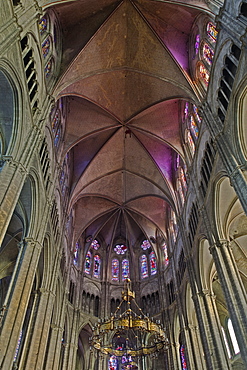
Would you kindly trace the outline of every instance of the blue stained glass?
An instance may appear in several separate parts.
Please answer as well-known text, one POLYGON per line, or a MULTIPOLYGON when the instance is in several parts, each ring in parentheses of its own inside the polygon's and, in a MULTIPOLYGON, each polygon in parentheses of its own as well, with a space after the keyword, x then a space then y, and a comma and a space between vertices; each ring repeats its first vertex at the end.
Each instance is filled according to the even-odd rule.
POLYGON ((91 264, 91 253, 89 250, 86 256, 85 263, 85 273, 90 274, 91 264))
POLYGON ((41 35, 47 30, 47 19, 46 17, 42 17, 39 22, 39 31, 41 35))
POLYGON ((50 40, 48 37, 42 44, 42 49, 43 57, 45 58, 48 54, 50 50, 50 40))
POLYGON ((109 360, 108 363, 108 370, 117 370, 117 357, 114 355, 112 355, 109 360))
POLYGON ((195 105, 193 105, 193 111, 196 118, 199 123, 201 123, 201 117, 199 115, 198 107, 195 105))
POLYGON ((48 77, 50 74, 52 67, 52 60, 49 60, 44 69, 45 75, 45 77, 48 77))
POLYGON ((113 259, 112 262, 112 280, 115 281, 119 281, 119 261, 117 259, 113 259))
POLYGON ((182 367, 183 370, 187 370, 187 364, 185 356, 185 347, 186 346, 182 345, 180 347, 180 355, 182 367))
POLYGON ((146 255, 142 255, 140 258, 141 275, 141 277, 142 279, 148 277, 148 272, 147 257, 146 255))
POLYGON ((100 276, 100 268, 101 262, 100 257, 99 255, 95 255, 94 258, 94 267, 93 276, 97 278, 101 277, 100 276))
POLYGON ((59 127, 54 138, 54 144, 57 148, 59 142, 61 130, 60 127, 59 127))
POLYGON ((155 253, 152 251, 150 254, 149 258, 150 262, 150 267, 151 275, 155 275, 157 272, 157 266, 155 253))
POLYGON ((128 278, 129 278, 129 261, 126 259, 125 258, 122 262, 122 279, 123 281, 128 278))

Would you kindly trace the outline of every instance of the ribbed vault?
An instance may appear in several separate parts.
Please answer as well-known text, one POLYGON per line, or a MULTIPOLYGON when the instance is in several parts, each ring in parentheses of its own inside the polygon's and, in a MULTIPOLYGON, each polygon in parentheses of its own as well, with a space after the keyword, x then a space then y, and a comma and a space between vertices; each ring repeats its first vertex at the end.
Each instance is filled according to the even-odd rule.
POLYGON ((73 178, 71 184, 71 198, 70 205, 75 208, 75 233, 77 239, 83 232, 94 237, 101 236, 110 247, 117 237, 128 237, 130 245, 134 245, 144 237, 154 236, 158 233, 165 236, 168 218, 168 209, 177 207, 174 172, 177 153, 184 157, 181 129, 181 118, 184 100, 197 101, 197 94, 189 75, 188 43, 193 22, 203 9, 200 1, 176 2, 137 0, 112 1, 108 0, 98 1, 81 0, 75 2, 55 3, 53 8, 59 19, 63 35, 62 75, 56 87, 56 98, 62 97, 66 100, 67 116, 64 139, 64 155, 69 152, 73 160, 73 178))

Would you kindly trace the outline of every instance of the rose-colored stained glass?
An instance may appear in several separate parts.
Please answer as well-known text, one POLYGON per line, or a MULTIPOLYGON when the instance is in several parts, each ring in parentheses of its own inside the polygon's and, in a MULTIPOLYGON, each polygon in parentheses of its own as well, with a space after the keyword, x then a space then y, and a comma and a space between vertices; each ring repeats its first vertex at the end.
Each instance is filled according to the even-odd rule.
POLYGON ((94 239, 91 244, 90 246, 95 250, 97 250, 101 247, 100 246, 99 242, 95 239, 94 239))
POLYGON ((151 246, 148 240, 143 240, 142 245, 141 243, 141 248, 144 250, 146 250, 150 248, 151 246))
POLYGON ((123 244, 119 245, 117 245, 114 247, 114 251, 118 254, 120 255, 121 254, 125 254, 127 250, 127 246, 126 246, 123 244))

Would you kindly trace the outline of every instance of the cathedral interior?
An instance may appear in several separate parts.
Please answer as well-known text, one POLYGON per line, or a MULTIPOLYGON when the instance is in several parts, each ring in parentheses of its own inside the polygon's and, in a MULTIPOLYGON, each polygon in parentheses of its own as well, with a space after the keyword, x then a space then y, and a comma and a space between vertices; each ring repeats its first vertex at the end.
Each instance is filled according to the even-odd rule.
POLYGON ((247 127, 247 0, 0 0, 0 331, 0 369, 45 370, 214 370, 247 369, 247 127))

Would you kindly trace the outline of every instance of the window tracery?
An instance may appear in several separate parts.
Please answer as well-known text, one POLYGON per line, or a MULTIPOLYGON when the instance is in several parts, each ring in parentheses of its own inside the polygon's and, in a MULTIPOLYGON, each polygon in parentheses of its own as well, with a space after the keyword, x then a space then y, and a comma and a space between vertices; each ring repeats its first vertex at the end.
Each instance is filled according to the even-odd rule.
POLYGON ((119 245, 121 244, 119 244, 114 247, 114 251, 119 255, 121 254, 121 255, 125 254, 127 250, 127 246, 123 244, 119 245))

